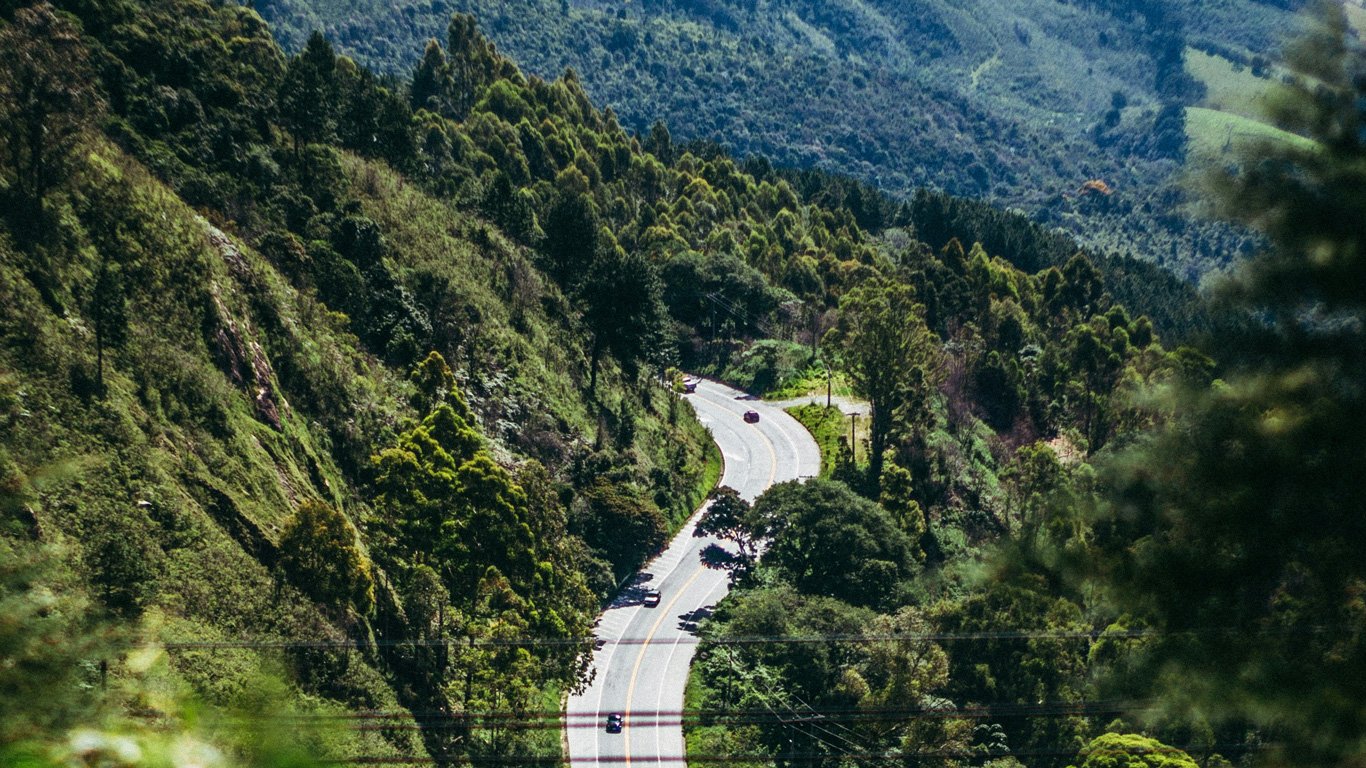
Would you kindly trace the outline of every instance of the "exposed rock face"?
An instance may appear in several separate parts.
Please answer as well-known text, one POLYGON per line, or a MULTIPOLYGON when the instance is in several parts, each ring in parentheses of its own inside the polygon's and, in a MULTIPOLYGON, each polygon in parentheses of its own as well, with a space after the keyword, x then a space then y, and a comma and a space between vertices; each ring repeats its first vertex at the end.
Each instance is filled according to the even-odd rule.
MULTIPOLYGON (((249 324, 235 318, 216 291, 214 297, 215 327, 212 333, 213 349, 218 364, 235 386, 245 389, 251 396, 259 419, 277 430, 281 428, 281 409, 273 382, 274 371, 262 347, 255 341, 249 324)), ((233 271, 239 274, 248 273, 248 267, 241 251, 228 235, 202 219, 210 242, 233 271)))

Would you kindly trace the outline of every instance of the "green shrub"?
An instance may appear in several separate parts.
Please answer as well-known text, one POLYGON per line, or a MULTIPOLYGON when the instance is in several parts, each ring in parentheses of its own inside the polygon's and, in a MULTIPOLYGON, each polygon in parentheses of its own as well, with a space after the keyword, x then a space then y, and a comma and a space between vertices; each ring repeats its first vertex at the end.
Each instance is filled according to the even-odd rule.
POLYGON ((307 500, 300 505, 296 513, 286 524, 280 540, 280 565, 296 586, 316 600, 328 606, 341 607, 349 603, 361 614, 368 613, 374 605, 375 587, 371 564, 359 547, 356 530, 340 511, 328 504, 314 500, 307 500))
POLYGON ((741 389, 764 396, 786 388, 803 377, 811 360, 810 351, 807 347, 790 342, 766 338, 751 345, 740 354, 722 374, 722 378, 741 389))
POLYGON ((1197 763, 1184 751, 1166 745, 1154 739, 1135 734, 1124 734, 1106 733, 1092 740, 1078 755, 1081 760, 1079 768, 1197 768, 1197 763))

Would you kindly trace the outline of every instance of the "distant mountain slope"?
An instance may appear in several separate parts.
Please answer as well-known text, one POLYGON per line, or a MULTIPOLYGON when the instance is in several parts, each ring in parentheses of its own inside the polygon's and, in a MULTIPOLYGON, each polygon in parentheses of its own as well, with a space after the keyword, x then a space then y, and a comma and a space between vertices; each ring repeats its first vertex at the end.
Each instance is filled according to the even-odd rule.
POLYGON ((891 0, 650 0, 640 4, 579 0, 441 0, 381 4, 372 0, 261 0, 257 6, 287 47, 297 47, 312 28, 323 29, 343 50, 369 65, 407 75, 425 37, 441 37, 452 11, 472 12, 490 38, 532 72, 549 78, 572 66, 595 101, 612 106, 627 126, 642 132, 658 118, 680 139, 713 138, 737 154, 764 154, 780 164, 850 173, 897 195, 927 186, 1019 208, 1047 225, 1064 227, 1094 246, 1153 259, 1191 276, 1202 274, 1246 246, 1243 234, 1199 220, 1174 185, 1186 151, 1182 107, 1198 102, 1202 86, 1182 68, 1186 43, 1248 59, 1274 52, 1297 1, 1030 0, 908 3, 891 0), (1103 180, 1106 194, 1084 184, 1103 180))

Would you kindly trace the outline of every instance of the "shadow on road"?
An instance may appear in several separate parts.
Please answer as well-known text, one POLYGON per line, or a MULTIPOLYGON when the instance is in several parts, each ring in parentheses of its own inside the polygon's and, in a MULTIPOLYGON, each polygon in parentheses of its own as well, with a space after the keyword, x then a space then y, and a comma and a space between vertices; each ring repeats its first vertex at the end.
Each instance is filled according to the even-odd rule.
POLYGON ((678 628, 688 633, 696 635, 699 629, 700 623, 711 616, 714 611, 714 606, 705 606, 679 615, 678 628))
POLYGON ((621 608, 642 605, 648 589, 646 585, 654 579, 654 574, 642 571, 634 575, 618 593, 609 604, 609 608, 621 608))

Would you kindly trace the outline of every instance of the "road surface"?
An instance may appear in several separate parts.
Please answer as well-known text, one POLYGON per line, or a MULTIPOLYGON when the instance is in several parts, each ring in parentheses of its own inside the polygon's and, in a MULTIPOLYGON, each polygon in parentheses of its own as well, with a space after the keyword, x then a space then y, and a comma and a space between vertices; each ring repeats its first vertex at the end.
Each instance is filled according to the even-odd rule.
MULTIPOLYGON (((831 404, 836 407, 846 416, 855 414, 865 416, 871 413, 870 403, 865 400, 860 400, 850 397, 836 395, 829 399, 831 404)), ((779 401, 772 401, 772 405, 785 409, 791 407, 811 404, 824 405, 827 398, 823 393, 814 393, 805 396, 779 401)))
MULTIPOLYGON (((696 647, 695 627, 728 591, 726 573, 702 567, 698 554, 715 539, 694 537, 695 515, 673 540, 667 550, 645 566, 602 615, 596 634, 603 642, 594 655, 595 680, 584 692, 569 697, 565 721, 571 766, 684 766, 684 745, 680 718, 689 666, 696 647), (605 724, 608 713, 624 713, 625 723, 621 733, 606 733, 605 724), (662 592, 658 607, 645 607, 641 600, 650 588, 662 592)), ((695 409, 700 421, 710 429, 726 463, 721 483, 733 487, 751 501, 774 483, 819 474, 819 447, 801 425, 777 407, 749 398, 738 391, 710 381, 701 381, 695 393, 683 396, 695 409), (742 417, 748 409, 760 413, 759 423, 746 423, 742 417)))

